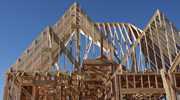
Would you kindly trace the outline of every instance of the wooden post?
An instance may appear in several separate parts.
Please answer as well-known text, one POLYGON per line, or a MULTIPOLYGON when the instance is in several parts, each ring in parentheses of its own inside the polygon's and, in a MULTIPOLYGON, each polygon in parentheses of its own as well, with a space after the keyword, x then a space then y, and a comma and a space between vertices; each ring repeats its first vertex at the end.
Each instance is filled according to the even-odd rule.
POLYGON ((4 90, 3 100, 7 100, 7 96, 9 87, 9 78, 8 80, 9 75, 7 74, 5 79, 5 83, 4 90))
POLYGON ((22 79, 21 76, 19 80, 20 80, 19 88, 18 89, 18 93, 17 100, 21 100, 22 88, 22 79))
POLYGON ((69 100, 72 100, 72 77, 68 80, 69 86, 69 100))
MULTIPOLYGON (((162 43, 161 43, 159 35, 160 33, 157 27, 157 23, 156 25, 155 23, 156 29, 158 41, 160 52, 161 59, 162 63, 161 61, 164 71, 166 71, 164 60, 164 56, 162 50, 162 43)), ((158 11, 159 16, 158 14, 159 19, 162 19, 160 17, 160 15, 158 11)), ((161 20, 160 21, 160 27, 162 25, 161 22, 161 20)), ((156 23, 156 19, 154 17, 155 22, 156 23)))
POLYGON ((119 92, 118 79, 118 75, 116 75, 115 78, 115 86, 116 96, 116 100, 119 100, 119 92))
POLYGON ((116 100, 116 89, 114 88, 117 88, 115 82, 116 82, 115 78, 113 78, 112 83, 113 96, 113 100, 116 100))
POLYGON ((60 89, 60 96, 61 100, 63 100, 63 92, 62 94, 63 90, 63 86, 61 86, 60 89))
POLYGON ((36 88, 36 97, 40 98, 38 97, 40 97, 39 94, 39 90, 40 90, 38 86, 36 88))
POLYGON ((41 66, 40 71, 42 71, 43 67, 43 61, 42 63, 43 59, 43 56, 42 58, 43 54, 43 51, 41 51, 41 61, 40 62, 41 66))
POLYGON ((32 90, 32 96, 31 100, 35 100, 36 96, 36 87, 33 83, 32 90))
POLYGON ((82 77, 83 85, 82 98, 82 100, 85 100, 85 76, 83 75, 82 77))
POLYGON ((113 94, 112 85, 112 81, 111 79, 110 86, 110 96, 111 100, 113 100, 113 94))
MULTIPOLYGON (((101 34, 101 45, 100 45, 100 59, 102 60, 102 56, 103 56, 103 38, 101 34)), ((102 34, 102 33, 101 33, 102 34)))
POLYGON ((65 97, 65 90, 63 85, 62 90, 62 100, 63 100, 67 99, 65 97))
POLYGON ((15 86, 15 77, 13 77, 12 88, 12 93, 11 91, 12 97, 11 99, 14 100, 14 96, 15 86))
POLYGON ((170 92, 168 87, 169 87, 167 83, 167 82, 164 69, 161 69, 160 72, 161 72, 161 76, 163 81, 163 85, 165 89, 165 90, 168 100, 171 100, 170 92))
POLYGON ((176 95, 177 93, 176 88, 174 83, 173 74, 171 72, 169 75, 170 82, 169 87, 170 85, 171 96, 173 100, 178 100, 177 96, 176 95))
POLYGON ((51 48, 50 55, 50 63, 49 68, 49 72, 51 72, 52 63, 53 55, 52 49, 51 48))
POLYGON ((55 76, 54 79, 56 81, 53 87, 54 88, 53 99, 56 100, 57 92, 57 78, 55 76))
MULTIPOLYGON (((107 100, 107 89, 106 87, 104 92, 105 96, 104 100, 107 100)), ((107 86, 106 83, 107 83, 107 79, 104 83, 105 83, 105 86, 107 86)))
POLYGON ((95 36, 94 27, 94 23, 92 23, 92 27, 93 25, 92 29, 93 33, 92 31, 93 35, 93 59, 95 59, 95 44, 94 46, 95 42, 95 36))
POLYGON ((120 96, 120 100, 123 100, 123 96, 121 92, 121 75, 119 75, 119 86, 120 96))

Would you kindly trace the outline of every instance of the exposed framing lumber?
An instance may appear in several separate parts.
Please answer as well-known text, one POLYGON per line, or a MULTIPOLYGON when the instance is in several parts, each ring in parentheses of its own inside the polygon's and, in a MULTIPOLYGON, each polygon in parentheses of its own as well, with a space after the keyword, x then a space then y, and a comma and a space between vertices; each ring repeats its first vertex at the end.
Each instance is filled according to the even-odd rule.
POLYGON ((4 89, 3 100, 7 100, 8 93, 7 95, 8 92, 9 84, 8 80, 9 82, 8 77, 8 75, 6 75, 5 84, 4 89))
POLYGON ((180 53, 179 51, 176 57, 172 63, 172 64, 168 71, 170 73, 174 71, 176 67, 178 62, 179 62, 180 58, 180 53))
POLYGON ((140 29, 129 23, 94 23, 79 5, 75 2, 69 9, 55 24, 52 28, 48 25, 43 31, 23 53, 8 70, 2 77, 6 76, 3 99, 13 99, 24 100, 29 99, 33 100, 36 98, 48 100, 52 99, 63 100, 67 99, 68 96, 70 100, 78 99, 81 100, 90 99, 94 100, 101 99, 109 100, 111 99, 122 100, 123 98, 128 99, 160 99, 168 97, 168 100, 178 98, 180 89, 178 84, 180 76, 179 69, 180 64, 178 64, 180 59, 178 51, 180 48, 180 32, 158 9, 143 31, 140 29), (85 35, 86 41, 86 49, 84 56, 84 60, 80 59, 83 55, 80 48, 84 46, 81 35, 85 35), (60 57, 63 53, 68 57, 64 58, 64 69, 60 69, 60 57), (93 44, 93 59, 88 59, 88 55, 93 44), (72 72, 68 72, 68 58, 72 64, 72 72), (41 63, 46 65, 49 61, 51 66, 41 68, 41 63), (95 44, 100 48, 100 53, 95 50, 95 44), (143 67, 138 69, 137 62, 139 62, 139 66, 143 67), (140 55, 137 51, 136 48, 140 49, 140 55), (72 40, 75 43, 73 48, 72 40), (51 56, 46 52, 51 52, 51 56), (95 56, 100 55, 99 57, 95 58, 95 56), (90 40, 87 45, 88 38, 90 40), (169 74, 169 78, 165 76, 169 74), (70 47, 67 46, 70 42, 70 47), (74 48, 74 54, 72 51, 74 48), (54 71, 50 71, 54 68, 54 71), (42 50, 44 53, 41 54, 42 50), (110 37, 112 41, 109 40, 110 37), (143 65, 145 61, 145 66, 143 65), (167 69, 169 73, 167 73, 167 69))
POLYGON ((160 73, 161 71, 161 76, 163 81, 163 85, 165 89, 165 90, 168 100, 171 100, 170 92, 168 87, 169 87, 166 80, 165 71, 166 70, 162 69, 161 69, 160 73))
POLYGON ((87 46, 86 52, 84 56, 84 59, 87 59, 88 57, 89 52, 92 45, 92 41, 93 43, 92 39, 89 43, 88 48, 87 46))
POLYGON ((71 62, 75 61, 75 67, 79 70, 80 70, 79 66, 81 66, 79 64, 72 55, 69 51, 60 40, 52 30, 50 27, 50 35, 52 36, 53 35, 54 36, 54 40, 55 40, 57 44, 60 45, 61 48, 66 55, 67 55, 71 62), (59 43, 60 43, 61 44, 59 44, 59 43))

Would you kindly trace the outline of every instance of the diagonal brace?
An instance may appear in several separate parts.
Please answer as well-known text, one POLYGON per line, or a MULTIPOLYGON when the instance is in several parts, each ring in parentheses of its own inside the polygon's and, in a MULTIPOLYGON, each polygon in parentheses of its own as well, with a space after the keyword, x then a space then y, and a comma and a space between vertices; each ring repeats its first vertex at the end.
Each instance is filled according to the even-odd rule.
POLYGON ((168 71, 169 73, 174 71, 178 62, 180 61, 180 53, 179 51, 176 57, 172 63, 172 64, 168 71))
MULTIPOLYGON (((79 72, 81 70, 80 65, 72 55, 69 51, 60 40, 53 30, 52 31, 51 27, 49 27, 50 29, 49 30, 50 34, 58 45, 60 45, 60 47, 62 50, 67 56, 72 63, 73 61, 75 66, 79 72), (76 62, 74 62, 74 61, 75 61, 76 62)), ((83 69, 82 72, 86 74, 87 75, 83 69)))
POLYGON ((106 83, 109 84, 110 82, 110 80, 112 80, 115 76, 122 68, 122 67, 125 63, 130 55, 132 54, 135 49, 135 48, 138 44, 139 42, 140 44, 140 41, 143 37, 145 34, 145 32, 143 31, 134 43, 134 44, 126 55, 123 60, 113 74, 108 82, 106 83))

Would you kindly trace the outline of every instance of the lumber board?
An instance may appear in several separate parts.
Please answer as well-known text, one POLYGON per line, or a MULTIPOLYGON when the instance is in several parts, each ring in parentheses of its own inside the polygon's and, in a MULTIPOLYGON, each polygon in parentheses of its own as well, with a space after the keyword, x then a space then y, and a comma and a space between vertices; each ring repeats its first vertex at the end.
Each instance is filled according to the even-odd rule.
POLYGON ((60 45, 61 48, 68 57, 72 63, 73 62, 75 61, 75 66, 79 71, 80 69, 80 65, 79 64, 72 55, 69 51, 60 40, 57 35, 53 32, 51 28, 50 27, 50 31, 51 37, 52 35, 54 39, 58 45, 60 45))
POLYGON ((121 88, 122 95, 123 94, 132 94, 145 93, 165 93, 165 92, 164 88, 134 88, 136 89, 132 88, 127 89, 121 88))
POLYGON ((168 100, 172 100, 171 99, 169 88, 169 84, 168 86, 167 81, 166 79, 167 79, 165 75, 165 69, 161 69, 160 72, 161 72, 161 76, 163 81, 163 85, 165 89, 165 90, 168 100))
POLYGON ((108 65, 106 66, 113 64, 114 64, 116 63, 112 60, 100 60, 88 59, 84 59, 82 63, 85 65, 108 65))
POLYGON ((176 57, 172 63, 172 64, 168 71, 169 73, 173 72, 177 65, 177 64, 180 60, 180 53, 179 51, 176 57))
POLYGON ((54 85, 56 81, 54 80, 33 80, 33 84, 36 86, 40 86, 49 85, 54 85))
POLYGON ((75 2, 55 24, 52 28, 48 25, 26 50, 19 57, 3 76, 7 75, 6 79, 6 83, 4 92, 7 99, 12 99, 16 97, 18 100, 23 99, 34 99, 38 97, 42 97, 39 99, 54 99, 58 98, 65 99, 68 95, 70 99, 105 99, 115 99, 119 100, 119 98, 134 99, 160 99, 165 97, 164 94, 167 94, 169 100, 171 99, 168 83, 169 81, 166 77, 167 74, 174 74, 172 78, 175 82, 171 82, 176 90, 180 90, 180 84, 178 83, 180 78, 179 69, 175 69, 180 59, 178 51, 180 47, 180 42, 179 31, 158 9, 149 22, 143 31, 140 29, 129 23, 109 23, 101 22, 94 23, 92 20, 79 5, 75 2), (54 65, 60 67, 57 62, 62 53, 65 53, 76 69, 71 73, 59 70, 58 71, 48 72, 46 71, 53 69, 54 65), (82 55, 80 50, 81 44, 81 34, 86 36, 90 41, 88 47, 86 45, 86 51, 81 67, 81 59, 82 55), (93 59, 87 59, 88 54, 93 43, 100 47, 100 56, 93 59), (139 60, 143 67, 143 60, 136 59, 136 47, 141 49, 140 57, 145 58, 146 70, 141 71, 137 71, 137 63, 139 60), (41 72, 41 63, 40 65, 41 52, 43 52, 42 63, 50 60, 49 55, 50 50, 53 53, 52 66, 44 66, 41 72), (76 41, 77 57, 76 59, 72 53, 72 41, 76 41), (77 31, 77 38, 73 40, 71 39, 77 31), (70 52, 67 46, 70 41, 71 43, 70 52), (133 62, 130 69, 129 62, 129 58, 133 62), (116 57, 119 63, 114 62, 114 57, 116 57), (112 76, 112 69, 108 68, 113 66, 114 72, 112 76), (111 34, 112 42, 108 39, 111 34), (164 71, 158 72, 163 67, 164 71), (169 73, 164 72, 167 69, 169 73), (52 41, 53 38, 56 42, 52 41), (48 44, 48 38, 50 42, 48 44), (51 47, 53 48, 46 48, 51 47))

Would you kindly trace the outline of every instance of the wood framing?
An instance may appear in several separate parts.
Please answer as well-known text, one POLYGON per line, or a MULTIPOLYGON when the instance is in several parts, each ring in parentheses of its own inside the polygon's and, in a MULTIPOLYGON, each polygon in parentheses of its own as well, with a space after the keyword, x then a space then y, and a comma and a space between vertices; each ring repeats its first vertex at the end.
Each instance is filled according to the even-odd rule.
POLYGON ((93 22, 81 7, 75 2, 61 18, 51 27, 48 25, 43 31, 4 74, 5 80, 3 100, 125 100, 156 100, 158 99, 179 100, 180 82, 180 55, 179 51, 180 49, 180 32, 158 9, 153 16, 143 31, 130 23, 121 23, 93 22))

